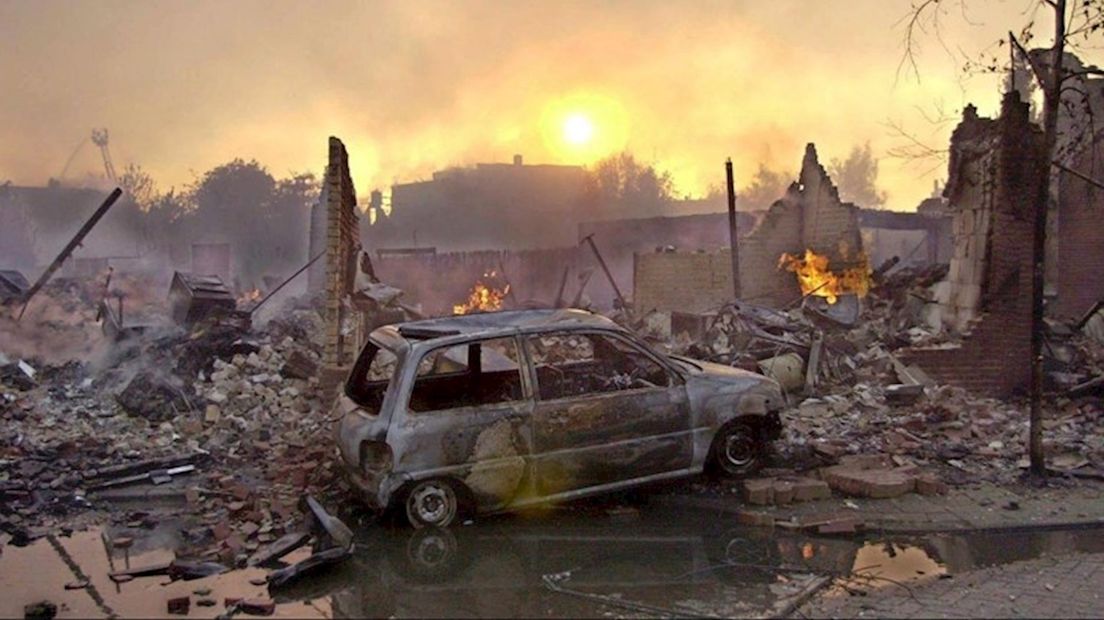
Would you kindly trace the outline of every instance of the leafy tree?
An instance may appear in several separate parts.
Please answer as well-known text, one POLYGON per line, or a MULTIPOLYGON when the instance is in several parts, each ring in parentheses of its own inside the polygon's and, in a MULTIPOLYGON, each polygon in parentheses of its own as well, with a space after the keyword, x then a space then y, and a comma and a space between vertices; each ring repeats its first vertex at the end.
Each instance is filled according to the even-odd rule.
POLYGON ((118 180, 119 186, 123 189, 125 196, 131 200, 142 212, 147 212, 157 197, 156 185, 151 175, 136 164, 128 164, 118 180))
POLYGON ((869 141, 862 146, 855 146, 845 160, 832 159, 828 167, 828 172, 838 187, 841 200, 854 203, 863 207, 874 208, 884 206, 887 199, 887 193, 877 188, 878 160, 873 156, 869 141))
POLYGON ((588 172, 584 202, 593 208, 637 215, 658 215, 664 213, 674 200, 674 191, 672 179, 668 173, 658 171, 651 165, 640 163, 630 152, 622 152, 598 161, 588 172))
POLYGON ((280 275, 302 263, 306 259, 309 206, 317 195, 318 183, 312 174, 300 174, 278 181, 256 160, 245 161, 239 158, 209 170, 189 188, 188 198, 192 208, 187 216, 188 236, 194 241, 227 242, 231 244, 241 285, 246 288, 263 287, 262 277, 266 275, 280 275))
POLYGON ((748 210, 763 210, 784 196, 795 175, 784 171, 770 169, 761 162, 756 172, 749 183, 737 192, 738 206, 748 210))

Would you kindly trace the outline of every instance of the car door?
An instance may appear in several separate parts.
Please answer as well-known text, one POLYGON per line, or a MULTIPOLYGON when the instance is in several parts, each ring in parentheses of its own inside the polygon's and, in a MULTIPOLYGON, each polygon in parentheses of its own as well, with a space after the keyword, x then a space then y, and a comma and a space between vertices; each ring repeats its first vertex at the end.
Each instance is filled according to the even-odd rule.
POLYGON ((421 357, 404 399, 405 409, 402 423, 392 429, 391 443, 402 446, 395 468, 416 478, 445 477, 460 481, 470 490, 480 508, 493 509, 509 504, 529 478, 531 443, 530 417, 533 404, 527 373, 520 363, 516 337, 510 336, 447 345, 428 350, 421 357))
POLYGON ((692 456, 689 407, 684 382, 648 353, 621 335, 602 331, 566 331, 528 335, 524 342, 532 365, 537 399, 532 420, 536 489, 542 497, 689 468, 692 456))

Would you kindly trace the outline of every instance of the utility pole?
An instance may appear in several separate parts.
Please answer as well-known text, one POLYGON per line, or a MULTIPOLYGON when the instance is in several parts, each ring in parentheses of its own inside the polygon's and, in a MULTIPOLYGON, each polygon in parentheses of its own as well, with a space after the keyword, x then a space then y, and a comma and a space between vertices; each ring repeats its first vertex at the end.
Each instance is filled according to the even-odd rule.
POLYGON ((727 158, 725 163, 726 175, 730 247, 734 299, 739 300, 741 295, 738 248, 738 231, 735 204, 734 176, 731 158, 727 158))
POLYGON ((43 287, 62 264, 81 243, 85 237, 118 199, 122 194, 122 190, 116 187, 100 206, 79 230, 23 297, 23 305, 16 319, 17 323, 21 319, 29 303, 38 291, 43 287))

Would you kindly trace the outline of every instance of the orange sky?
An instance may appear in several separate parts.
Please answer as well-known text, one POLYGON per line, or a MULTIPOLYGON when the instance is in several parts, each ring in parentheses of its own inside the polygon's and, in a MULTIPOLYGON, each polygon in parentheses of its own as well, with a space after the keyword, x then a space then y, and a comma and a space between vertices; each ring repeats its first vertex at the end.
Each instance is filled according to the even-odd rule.
MULTIPOLYGON (((954 117, 971 100, 987 115, 999 101, 996 79, 991 76, 960 80, 961 57, 951 56, 933 35, 922 40, 921 79, 896 79, 907 0, 854 0, 523 2, 430 1, 394 2, 174 1, 6 1, 0 4, 0 102, 0 180, 37 185, 59 175, 72 152, 93 127, 108 126, 116 168, 138 162, 164 187, 186 184, 195 174, 237 156, 258 159, 277 175, 323 167, 327 135, 337 135, 347 143, 358 192, 425 177, 444 166, 508 160, 518 152, 530 163, 583 163, 624 148, 672 173, 681 192, 698 194, 723 179, 724 157, 733 157, 739 186, 761 162, 796 170, 805 142, 815 142, 825 162, 868 140, 881 158, 881 185, 890 193, 889 207, 911 210, 945 171, 884 157, 899 142, 884 125, 894 119, 943 148, 953 123, 936 128, 923 119, 938 107, 954 117), (592 129, 587 142, 574 146, 563 139, 562 124, 569 115, 585 116, 592 129)), ((1031 0, 976 0, 965 20, 956 7, 944 17, 946 49, 972 54, 990 47, 1009 27, 1018 30, 1030 17, 1031 0)), ((77 181, 102 170, 95 147, 85 143, 65 177, 77 181)))

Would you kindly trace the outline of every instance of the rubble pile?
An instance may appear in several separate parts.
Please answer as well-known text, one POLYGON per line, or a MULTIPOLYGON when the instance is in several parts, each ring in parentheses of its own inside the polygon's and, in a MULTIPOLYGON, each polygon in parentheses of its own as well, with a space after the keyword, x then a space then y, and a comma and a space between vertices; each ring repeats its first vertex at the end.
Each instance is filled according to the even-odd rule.
POLYGON ((116 348, 99 364, 71 362, 55 367, 38 361, 0 359, 0 502, 0 529, 25 535, 29 528, 89 507, 111 509, 111 502, 150 490, 131 486, 137 481, 163 483, 164 493, 185 501, 204 534, 196 537, 230 562, 285 534, 299 511, 296 505, 305 490, 322 490, 331 483, 328 443, 318 440, 331 428, 315 375, 320 347, 312 338, 321 330, 314 311, 293 310, 258 331, 244 331, 238 326, 215 322, 184 332, 176 328, 116 348))
MULTIPOLYGON (((778 449, 789 456, 813 450, 824 464, 845 455, 882 454, 898 457, 902 465, 939 469, 943 478, 953 482, 984 480, 1009 483, 1026 467, 1025 449, 1028 431, 1027 400, 1001 401, 972 394, 963 389, 937 384, 918 367, 904 364, 895 353, 912 346, 953 346, 958 336, 932 327, 929 312, 933 304, 932 285, 945 276, 946 265, 904 270, 883 279, 859 305, 857 297, 841 296, 835 305, 826 305, 820 298, 806 297, 781 311, 738 301, 707 315, 686 316, 652 313, 630 324, 666 351, 764 373, 780 382, 790 406, 784 413, 784 435, 778 449)), ((1044 442, 1053 469, 1104 471, 1104 345, 1076 327, 1051 321, 1048 337, 1046 368, 1051 393, 1045 405, 1044 442)))

